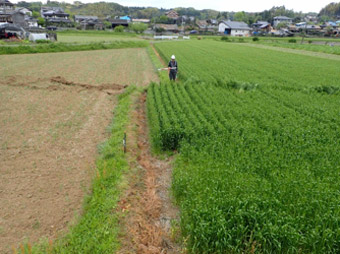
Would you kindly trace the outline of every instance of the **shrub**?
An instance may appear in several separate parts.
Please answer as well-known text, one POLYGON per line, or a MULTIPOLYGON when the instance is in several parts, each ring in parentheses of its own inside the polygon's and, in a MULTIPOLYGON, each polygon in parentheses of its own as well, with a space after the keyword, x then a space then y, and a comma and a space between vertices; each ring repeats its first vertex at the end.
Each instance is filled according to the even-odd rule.
POLYGON ((296 43, 296 39, 289 39, 288 42, 291 43, 296 43))
POLYGON ((120 33, 124 32, 124 26, 120 25, 118 27, 117 25, 114 29, 114 32, 119 32, 120 33))
POLYGON ((254 42, 259 41, 259 38, 257 37, 253 37, 252 39, 254 42))
POLYGON ((227 36, 222 36, 221 39, 223 41, 229 41, 229 37, 227 36))
POLYGON ((48 40, 41 39, 34 41, 39 44, 49 43, 52 41, 48 40))

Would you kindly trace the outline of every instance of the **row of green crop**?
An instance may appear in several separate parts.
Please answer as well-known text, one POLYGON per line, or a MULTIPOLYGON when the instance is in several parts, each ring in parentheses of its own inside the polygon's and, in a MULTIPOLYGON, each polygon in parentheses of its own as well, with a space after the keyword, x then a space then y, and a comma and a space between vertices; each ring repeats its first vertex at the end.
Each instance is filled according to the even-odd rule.
POLYGON ((174 53, 180 66, 180 74, 182 80, 193 77, 202 81, 209 83, 225 83, 226 80, 235 80, 268 86, 283 86, 293 88, 328 87, 339 87, 338 76, 338 61, 325 59, 309 56, 282 52, 266 49, 261 49, 248 46, 245 44, 237 44, 223 43, 211 40, 201 41, 188 41, 175 43, 171 42, 157 43, 155 46, 162 57, 166 60, 174 53))
POLYGON ((338 102, 338 97, 300 91, 291 92, 274 88, 257 89, 247 92, 229 87, 190 81, 180 84, 152 84, 148 91, 148 114, 153 127, 151 134, 155 144, 161 149, 180 149, 180 154, 176 162, 173 181, 173 191, 181 209, 181 231, 187 239, 188 247, 193 253, 236 253, 256 251, 262 253, 336 253, 340 251, 340 236, 339 223, 340 207, 338 206, 340 182, 339 126, 339 107, 333 108, 338 102))
POLYGON ((280 42, 281 41, 273 42, 261 40, 259 43, 276 47, 281 47, 294 49, 305 50, 309 51, 326 53, 331 54, 340 55, 340 47, 331 42, 325 42, 323 45, 319 44, 307 44, 293 43, 289 43, 284 41, 280 42))

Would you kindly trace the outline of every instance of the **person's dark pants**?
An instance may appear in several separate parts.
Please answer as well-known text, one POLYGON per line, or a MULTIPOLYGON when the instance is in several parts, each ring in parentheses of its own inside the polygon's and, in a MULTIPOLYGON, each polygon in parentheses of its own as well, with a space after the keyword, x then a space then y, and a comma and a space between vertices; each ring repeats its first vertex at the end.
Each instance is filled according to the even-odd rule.
POLYGON ((171 71, 170 70, 169 75, 170 80, 174 80, 175 82, 176 78, 177 72, 173 72, 171 71))

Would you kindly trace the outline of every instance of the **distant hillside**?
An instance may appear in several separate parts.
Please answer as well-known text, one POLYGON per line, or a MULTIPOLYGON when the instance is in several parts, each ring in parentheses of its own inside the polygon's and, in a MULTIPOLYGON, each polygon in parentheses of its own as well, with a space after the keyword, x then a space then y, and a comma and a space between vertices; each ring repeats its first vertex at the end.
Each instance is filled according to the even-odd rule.
MULTIPOLYGON (((159 17, 164 16, 169 9, 160 9, 152 7, 145 8, 143 7, 126 7, 116 3, 108 2, 89 3, 85 4, 79 1, 76 1, 71 4, 63 2, 51 1, 48 0, 47 4, 43 4, 40 2, 28 2, 22 1, 17 4, 18 7, 26 7, 31 9, 36 12, 40 12, 41 6, 50 6, 61 7, 72 16, 75 15, 87 15, 96 16, 102 18, 128 15, 134 18, 159 19, 159 17)), ((201 20, 208 19, 216 19, 220 20, 227 19, 246 22, 246 23, 251 24, 259 20, 271 22, 274 16, 287 16, 293 18, 296 23, 303 19, 304 14, 295 12, 292 10, 286 9, 285 6, 275 6, 270 9, 257 13, 236 12, 221 12, 209 9, 201 10, 197 10, 194 8, 173 8, 181 16, 185 15, 188 16, 193 16, 197 19, 201 20)))
POLYGON ((320 11, 319 16, 327 16, 335 18, 336 17, 340 17, 340 3, 330 3, 320 11))

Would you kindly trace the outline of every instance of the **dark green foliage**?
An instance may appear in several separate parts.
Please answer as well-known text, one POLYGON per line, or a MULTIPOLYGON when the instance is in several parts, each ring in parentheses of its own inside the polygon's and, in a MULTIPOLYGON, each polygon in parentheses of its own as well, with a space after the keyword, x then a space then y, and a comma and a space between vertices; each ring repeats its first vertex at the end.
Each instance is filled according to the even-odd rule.
POLYGON ((259 38, 257 37, 253 37, 252 39, 254 42, 259 41, 259 38))
POLYGON ((38 44, 47 44, 52 42, 49 40, 36 40, 35 42, 38 44))
POLYGON ((296 43, 296 39, 289 39, 288 42, 291 43, 296 43))
POLYGON ((230 41, 229 37, 227 36, 222 36, 221 39, 223 41, 228 41, 226 42, 230 41))

